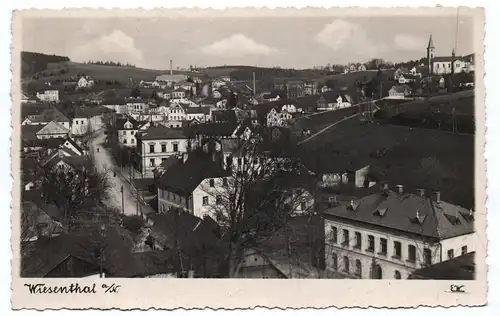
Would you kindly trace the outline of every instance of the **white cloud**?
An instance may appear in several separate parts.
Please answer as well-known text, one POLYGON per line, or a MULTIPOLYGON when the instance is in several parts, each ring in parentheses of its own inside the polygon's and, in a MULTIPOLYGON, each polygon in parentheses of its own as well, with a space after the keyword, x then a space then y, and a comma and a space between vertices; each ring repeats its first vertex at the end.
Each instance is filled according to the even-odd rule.
POLYGON ((246 55, 269 55, 276 52, 276 49, 256 42, 252 39, 242 34, 234 34, 229 37, 215 42, 209 45, 205 46, 201 48, 201 52, 207 55, 226 57, 238 57, 246 55))
POLYGON ((408 34, 399 34, 395 36, 394 41, 394 45, 397 50, 408 51, 424 51, 426 47, 426 39, 422 37, 412 35, 408 34))
POLYGON ((135 45, 134 39, 119 30, 114 30, 108 34, 99 37, 86 43, 76 47, 70 52, 70 58, 80 61, 95 60, 112 61, 125 63, 126 62, 134 64, 141 64, 143 60, 143 54, 135 45))
POLYGON ((354 23, 343 20, 336 20, 331 23, 324 26, 324 27, 315 37, 316 42, 324 45, 335 51, 346 50, 350 49, 355 51, 352 52, 360 55, 373 57, 387 50, 387 46, 383 44, 372 41, 362 27, 354 23))

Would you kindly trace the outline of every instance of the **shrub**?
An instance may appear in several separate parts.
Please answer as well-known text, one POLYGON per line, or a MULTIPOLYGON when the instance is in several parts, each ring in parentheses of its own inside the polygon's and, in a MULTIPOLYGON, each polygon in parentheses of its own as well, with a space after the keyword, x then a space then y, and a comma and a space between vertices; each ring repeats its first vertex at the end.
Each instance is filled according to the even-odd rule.
POLYGON ((138 233, 145 223, 142 217, 138 215, 132 215, 130 216, 125 216, 123 219, 123 226, 127 229, 131 231, 131 232, 138 233))

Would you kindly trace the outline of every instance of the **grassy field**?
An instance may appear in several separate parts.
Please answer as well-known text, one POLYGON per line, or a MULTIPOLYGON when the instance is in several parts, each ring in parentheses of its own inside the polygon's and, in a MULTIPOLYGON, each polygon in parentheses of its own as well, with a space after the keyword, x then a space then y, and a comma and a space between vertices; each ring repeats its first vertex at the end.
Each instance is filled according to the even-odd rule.
POLYGON ((324 166, 332 166, 332 168, 346 169, 370 165, 382 181, 389 181, 392 185, 401 184, 411 190, 422 188, 429 190, 441 190, 443 199, 468 207, 473 207, 474 180, 474 135, 455 135, 451 133, 397 126, 363 122, 355 118, 342 122, 300 146, 301 150, 305 155, 304 159, 313 165, 318 163, 324 166))
MULTIPOLYGON (((71 62, 62 62, 58 63, 49 63, 46 70, 44 72, 53 74, 53 76, 41 77, 38 81, 51 82, 58 79, 61 80, 68 79, 82 73, 93 78, 94 79, 104 81, 111 80, 115 80, 119 82, 128 82, 131 78, 134 82, 145 81, 153 81, 157 75, 169 74, 169 70, 157 70, 132 67, 124 67, 100 65, 71 62), (68 71, 65 73, 60 73, 63 69, 68 71)), ((174 74, 191 74, 188 72, 174 71, 174 74)), ((29 82, 36 79, 26 80, 29 82)), ((192 73, 194 75, 198 75, 200 74, 192 73)))
MULTIPOLYGON (((320 81, 324 83, 329 80, 333 80, 339 85, 343 85, 350 86, 356 83, 356 81, 367 81, 378 75, 377 74, 377 70, 367 70, 365 71, 361 71, 353 72, 345 74, 339 74, 322 77, 320 81)), ((385 81, 393 77, 394 73, 394 70, 382 70, 382 76, 385 81)))

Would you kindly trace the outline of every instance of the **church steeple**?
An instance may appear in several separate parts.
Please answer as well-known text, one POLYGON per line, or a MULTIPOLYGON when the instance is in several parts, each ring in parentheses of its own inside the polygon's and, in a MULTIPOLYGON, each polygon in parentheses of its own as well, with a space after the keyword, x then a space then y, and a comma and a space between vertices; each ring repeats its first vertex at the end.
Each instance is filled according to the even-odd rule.
POLYGON ((432 34, 430 34, 427 50, 427 56, 428 68, 429 74, 432 74, 433 72, 433 64, 434 52, 435 48, 433 43, 432 34))
POLYGON ((429 38, 428 46, 427 49, 433 49, 435 48, 433 43, 432 34, 431 34, 429 38))

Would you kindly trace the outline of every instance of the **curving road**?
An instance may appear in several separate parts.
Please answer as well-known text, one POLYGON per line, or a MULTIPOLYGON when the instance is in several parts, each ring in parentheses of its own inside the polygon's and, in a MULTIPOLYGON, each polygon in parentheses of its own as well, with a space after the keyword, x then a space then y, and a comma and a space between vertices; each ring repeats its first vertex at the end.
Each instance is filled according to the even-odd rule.
POLYGON ((102 172, 107 170, 111 173, 110 177, 111 183, 111 187, 109 197, 104 203, 108 206, 118 209, 126 215, 137 215, 137 200, 133 194, 133 190, 129 183, 122 177, 121 178, 119 171, 113 178, 113 171, 116 167, 110 153, 103 146, 106 137, 103 130, 96 131, 96 133, 90 142, 90 151, 94 158, 97 169, 102 172), (121 188, 123 188, 123 211, 122 208, 122 195, 121 188), (97 152, 97 148, 99 148, 99 152, 97 152))

